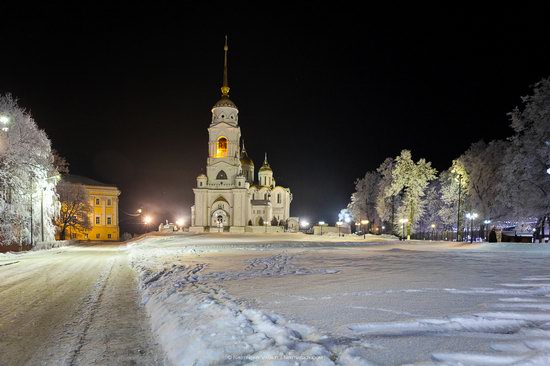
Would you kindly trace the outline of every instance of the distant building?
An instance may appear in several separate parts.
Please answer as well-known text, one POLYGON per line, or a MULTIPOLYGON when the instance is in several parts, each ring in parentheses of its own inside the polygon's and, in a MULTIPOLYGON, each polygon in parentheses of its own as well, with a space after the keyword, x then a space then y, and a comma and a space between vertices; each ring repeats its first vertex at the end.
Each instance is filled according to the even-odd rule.
POLYGON ((89 178, 77 175, 67 175, 62 178, 68 182, 76 184, 82 184, 85 188, 89 196, 93 210, 90 219, 92 226, 90 230, 83 232, 69 232, 69 238, 79 240, 119 240, 120 236, 119 221, 118 196, 122 193, 116 186, 99 182, 89 178))
POLYGON ((245 232, 247 227, 258 226, 271 226, 284 227, 290 217, 290 205, 293 198, 289 188, 277 185, 266 154, 257 174, 257 182, 254 173, 255 167, 254 163, 247 153, 241 139, 241 132, 238 122, 238 109, 234 102, 229 99, 229 89, 227 75, 227 42, 224 48, 225 52, 224 74, 221 99, 213 106, 211 123, 208 129, 209 136, 206 174, 202 174, 197 177, 197 185, 194 189, 195 203, 192 209, 191 231, 218 230, 225 229, 236 232, 245 232))

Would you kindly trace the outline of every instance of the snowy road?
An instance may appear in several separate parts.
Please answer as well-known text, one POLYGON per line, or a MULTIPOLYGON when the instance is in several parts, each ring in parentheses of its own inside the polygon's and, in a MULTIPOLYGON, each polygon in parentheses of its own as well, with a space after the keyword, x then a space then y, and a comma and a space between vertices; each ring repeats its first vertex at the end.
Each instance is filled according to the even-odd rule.
POLYGON ((75 247, 17 255, 0 255, 0 365, 152 365, 159 364, 157 347, 150 333, 148 320, 139 303, 135 273, 128 265, 127 254, 122 247, 106 245, 85 248, 75 247))

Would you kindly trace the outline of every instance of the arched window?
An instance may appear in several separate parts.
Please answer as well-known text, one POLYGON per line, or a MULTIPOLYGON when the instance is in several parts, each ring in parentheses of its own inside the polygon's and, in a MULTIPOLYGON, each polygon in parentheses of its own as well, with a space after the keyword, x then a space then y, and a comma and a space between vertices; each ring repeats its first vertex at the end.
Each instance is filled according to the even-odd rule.
POLYGON ((226 138, 224 137, 220 137, 219 139, 218 137, 216 148, 216 157, 218 158, 223 157, 227 157, 228 151, 228 143, 226 138))
POLYGON ((227 177, 226 173, 222 170, 217 174, 216 179, 221 180, 226 180, 227 178, 227 177))

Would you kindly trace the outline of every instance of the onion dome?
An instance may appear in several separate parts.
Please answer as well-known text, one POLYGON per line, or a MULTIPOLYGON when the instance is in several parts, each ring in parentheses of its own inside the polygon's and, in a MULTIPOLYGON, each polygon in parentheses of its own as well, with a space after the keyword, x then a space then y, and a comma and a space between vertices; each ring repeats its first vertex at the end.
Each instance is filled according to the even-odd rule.
POLYGON ((241 165, 246 166, 244 165, 252 166, 253 168, 254 164, 252 160, 247 154, 244 143, 244 140, 240 159, 241 165))
POLYGON ((272 170, 268 162, 267 157, 267 153, 265 153, 265 158, 262 166, 260 167, 259 172, 268 171, 272 171, 272 170))

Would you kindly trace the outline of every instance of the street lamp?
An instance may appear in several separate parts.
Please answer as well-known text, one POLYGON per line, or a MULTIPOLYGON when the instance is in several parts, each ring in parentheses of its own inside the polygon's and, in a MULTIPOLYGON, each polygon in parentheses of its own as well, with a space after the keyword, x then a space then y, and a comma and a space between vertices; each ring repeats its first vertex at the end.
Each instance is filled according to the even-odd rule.
POLYGON ((336 221, 336 224, 338 228, 338 235, 340 238, 341 234, 340 236, 340 229, 342 224, 343 226, 343 222, 342 221, 338 221, 337 223, 336 221))
POLYGON ((401 219, 400 221, 402 224, 402 239, 400 240, 405 240, 405 225, 408 221, 408 219, 401 219))
POLYGON ((466 216, 470 221, 470 243, 473 243, 473 223, 474 219, 478 217, 478 214, 476 213, 467 213, 466 216))
POLYGON ((325 222, 323 221, 319 221, 318 224, 320 227, 320 235, 322 235, 322 229, 325 224, 325 222))
POLYGON ((305 229, 309 226, 309 222, 308 222, 304 220, 302 220, 301 222, 300 220, 299 226, 305 229))
POLYGON ((268 224, 267 219, 265 222, 264 220, 264 225, 265 231, 263 232, 267 233, 267 228, 268 224))
POLYGON ((5 116, 6 115, 1 115, 0 118, 0 122, 1 130, 5 132, 6 132, 9 130, 8 125, 10 121, 9 117, 5 116))
POLYGON ((458 194, 458 201, 457 220, 457 235, 456 240, 458 243, 459 239, 460 219, 460 215, 461 195, 461 185, 462 175, 460 174, 458 174, 458 183, 459 187, 458 194))
POLYGON ((182 218, 180 218, 176 220, 176 224, 178 227, 179 228, 183 231, 184 219, 182 218))
POLYGON ((432 242, 434 238, 434 233, 436 225, 435 224, 431 224, 432 234, 431 238, 432 242))
POLYGON ((146 231, 149 231, 149 225, 152 221, 153 220, 151 216, 150 215, 146 215, 148 216, 145 216, 143 222, 146 226, 146 231))
POLYGON ((366 233, 363 228, 363 225, 367 225, 367 230, 368 232, 368 228, 369 220, 361 220, 361 224, 362 224, 361 228, 363 232, 364 240, 366 237, 366 233))
POLYGON ((484 240, 487 240, 487 228, 488 226, 491 222, 491 220, 487 219, 483 221, 484 225, 484 240))

